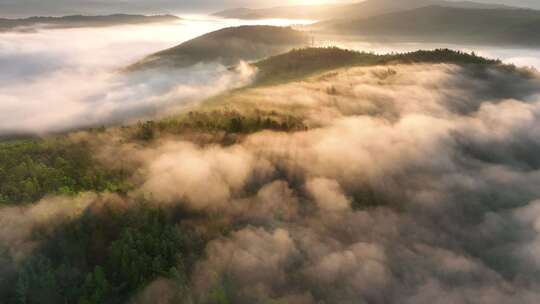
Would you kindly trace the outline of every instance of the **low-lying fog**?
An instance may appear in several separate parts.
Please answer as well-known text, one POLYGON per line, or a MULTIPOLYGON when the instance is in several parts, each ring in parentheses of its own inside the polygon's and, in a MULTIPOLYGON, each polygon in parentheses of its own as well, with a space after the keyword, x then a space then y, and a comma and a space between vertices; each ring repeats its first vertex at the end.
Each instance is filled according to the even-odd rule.
POLYGON ((199 100, 227 89, 245 84, 251 77, 250 71, 228 71, 225 67, 214 64, 200 65, 192 68, 163 73, 155 71, 151 73, 124 75, 117 71, 147 55, 221 28, 246 24, 287 25, 303 21, 276 20, 238 21, 184 15, 184 19, 175 24, 122 26, 102 28, 61 29, 0 33, 0 114, 0 135, 15 133, 41 133, 111 123, 184 104, 188 101, 199 100))
MULTIPOLYGON (((248 68, 232 71, 216 64, 207 64, 171 72, 158 71, 127 75, 118 73, 118 69, 126 66, 149 54, 178 44, 206 33, 226 27, 249 24, 285 25, 310 23, 306 20, 230 20, 200 16, 185 16, 177 24, 122 26, 103 28, 60 29, 0 33, 0 114, 0 135, 19 133, 43 133, 83 127, 116 123, 150 114, 156 114, 177 106, 183 105, 249 82, 253 74, 248 68)), ((448 46, 454 48, 476 51, 480 55, 499 58, 520 65, 540 67, 540 50, 535 50, 448 46)), ((378 52, 395 52, 442 47, 442 45, 410 44, 375 44, 344 41, 335 44, 346 48, 378 52)), ((316 42, 317 45, 327 45, 322 42, 316 42)))

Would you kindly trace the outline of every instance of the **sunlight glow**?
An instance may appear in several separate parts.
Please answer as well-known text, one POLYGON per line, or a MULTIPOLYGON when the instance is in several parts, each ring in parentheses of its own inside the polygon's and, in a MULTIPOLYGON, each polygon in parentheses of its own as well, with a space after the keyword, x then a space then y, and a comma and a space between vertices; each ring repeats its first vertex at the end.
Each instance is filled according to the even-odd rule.
POLYGON ((333 4, 342 3, 353 2, 351 1, 329 0, 292 0, 288 2, 290 3, 288 4, 297 5, 314 5, 329 4, 333 4))

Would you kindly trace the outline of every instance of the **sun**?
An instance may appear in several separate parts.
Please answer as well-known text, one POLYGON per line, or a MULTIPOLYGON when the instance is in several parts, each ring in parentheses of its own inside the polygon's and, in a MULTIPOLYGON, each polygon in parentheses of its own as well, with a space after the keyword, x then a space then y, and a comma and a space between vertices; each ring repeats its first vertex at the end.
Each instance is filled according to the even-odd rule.
POLYGON ((301 5, 312 5, 329 4, 333 4, 341 2, 343 2, 344 1, 328 0, 295 0, 290 2, 294 3, 292 4, 301 5))

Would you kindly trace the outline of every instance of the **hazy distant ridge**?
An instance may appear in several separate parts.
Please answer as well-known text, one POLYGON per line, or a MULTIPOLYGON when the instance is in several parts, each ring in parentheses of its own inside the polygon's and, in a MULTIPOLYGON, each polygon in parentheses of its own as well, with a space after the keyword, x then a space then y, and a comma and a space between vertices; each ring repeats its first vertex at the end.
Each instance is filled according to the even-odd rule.
POLYGON ((430 6, 412 10, 396 12, 369 18, 349 20, 340 20, 321 23, 316 26, 324 31, 342 34, 359 35, 365 38, 372 38, 378 40, 406 40, 423 41, 505 45, 540 46, 540 11, 524 9, 475 9, 453 8, 437 6, 430 6))
POLYGON ((363 2, 348 4, 324 5, 284 6, 262 9, 236 8, 215 13, 214 15, 226 18, 248 19, 275 18, 306 19, 320 20, 341 19, 364 18, 375 16, 388 13, 418 8, 435 5, 447 7, 452 7, 472 9, 483 9, 510 8, 503 5, 479 3, 467 1, 423 0, 368 0, 363 2))
POLYGON ((180 20, 181 18, 171 15, 155 15, 151 16, 123 14, 114 14, 112 15, 100 15, 96 16, 74 15, 59 17, 43 17, 39 16, 19 19, 6 19, 0 18, 0 31, 13 30, 13 29, 37 26, 41 26, 57 28, 84 27, 98 27, 119 25, 128 24, 142 24, 151 23, 172 22, 180 20))

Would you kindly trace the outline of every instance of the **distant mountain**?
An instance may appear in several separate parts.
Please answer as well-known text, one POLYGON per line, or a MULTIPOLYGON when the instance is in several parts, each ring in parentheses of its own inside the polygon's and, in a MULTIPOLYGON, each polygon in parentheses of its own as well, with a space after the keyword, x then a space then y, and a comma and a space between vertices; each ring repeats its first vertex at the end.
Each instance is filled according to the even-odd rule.
POLYGON ((307 45, 309 40, 305 34, 288 27, 262 26, 241 26, 222 29, 202 36, 186 42, 174 47, 149 56, 141 61, 130 67, 130 69, 135 69, 159 67, 183 67, 193 65, 202 62, 218 62, 227 65, 235 64, 242 60, 254 60, 277 54, 288 50, 295 47, 302 47, 307 45))
POLYGON ((350 4, 328 5, 285 6, 263 9, 236 8, 215 13, 214 15, 226 18, 247 19, 278 18, 301 19, 325 20, 336 19, 365 18, 393 12, 418 8, 435 5, 447 7, 465 8, 472 9, 485 9, 508 8, 502 5, 479 3, 468 1, 425 0, 366 0, 368 1, 350 4))
POLYGON ((399 40, 439 42, 451 42, 481 44, 536 46, 540 46, 540 11, 524 9, 470 9, 430 6, 412 10, 396 12, 369 18, 350 20, 340 20, 320 23, 318 26, 326 32, 353 35, 359 35, 364 38, 380 40, 399 40))
POLYGON ((321 20, 335 17, 334 12, 344 6, 342 5, 300 5, 298 6, 287 6, 262 9, 237 8, 221 11, 212 15, 225 18, 240 19, 254 19, 277 18, 300 19, 317 19, 321 20))
POLYGON ((172 22, 180 20, 181 18, 171 15, 158 15, 150 16, 121 14, 116 14, 112 15, 92 16, 75 15, 60 17, 33 17, 21 19, 4 19, 0 18, 0 31, 17 30, 23 30, 34 27, 39 26, 50 28, 66 28, 89 27, 99 27, 120 25, 129 24, 159 23, 166 22, 172 22))
POLYGON ((522 8, 535 9, 540 10, 540 1, 536 0, 473 0, 477 2, 482 2, 495 3, 493 2, 500 3, 506 3, 509 5, 516 7, 522 8))

